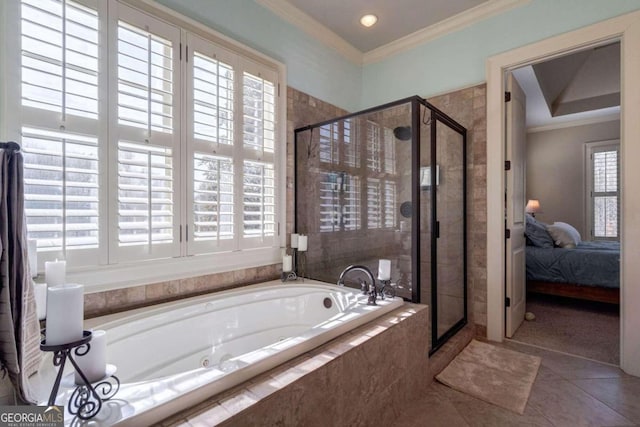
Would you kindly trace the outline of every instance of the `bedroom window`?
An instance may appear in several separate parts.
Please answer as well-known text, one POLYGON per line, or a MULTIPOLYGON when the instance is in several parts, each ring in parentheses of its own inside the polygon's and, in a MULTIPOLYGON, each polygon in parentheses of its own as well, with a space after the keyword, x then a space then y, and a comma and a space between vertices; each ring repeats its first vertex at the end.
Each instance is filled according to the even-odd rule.
POLYGON ((590 224, 591 235, 593 239, 602 240, 602 239, 619 240, 619 141, 605 141, 600 142, 587 144, 587 184, 588 216, 590 224))
POLYGON ((21 143, 25 161, 25 207, 29 237, 38 240, 40 271, 47 260, 63 257, 72 269, 181 257, 186 264, 188 256, 224 252, 235 256, 234 266, 241 267, 245 257, 236 252, 252 248, 253 262, 276 263, 279 257, 279 232, 284 210, 279 188, 282 164, 279 65, 200 28, 198 35, 186 30, 192 24, 177 14, 154 16, 153 6, 140 1, 141 10, 115 0, 23 0, 7 3, 5 21, 19 23, 17 30, 3 26, 3 43, 19 49, 2 49, 2 62, 6 63, 6 106, 12 117, 6 119, 5 135, 21 143))

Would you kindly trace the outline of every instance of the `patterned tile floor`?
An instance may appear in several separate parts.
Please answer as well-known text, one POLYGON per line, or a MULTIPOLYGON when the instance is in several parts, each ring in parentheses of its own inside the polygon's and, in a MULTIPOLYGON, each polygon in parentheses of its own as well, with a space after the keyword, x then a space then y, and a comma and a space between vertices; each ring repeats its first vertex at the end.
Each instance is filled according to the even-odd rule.
POLYGON ((614 366, 514 342, 500 344, 506 348, 542 357, 542 362, 524 414, 520 415, 487 403, 434 382, 427 395, 405 412, 397 421, 393 427, 427 426, 431 427, 516 426, 550 426, 563 427, 592 426, 604 427, 627 426, 640 426, 640 378, 628 375, 614 366))

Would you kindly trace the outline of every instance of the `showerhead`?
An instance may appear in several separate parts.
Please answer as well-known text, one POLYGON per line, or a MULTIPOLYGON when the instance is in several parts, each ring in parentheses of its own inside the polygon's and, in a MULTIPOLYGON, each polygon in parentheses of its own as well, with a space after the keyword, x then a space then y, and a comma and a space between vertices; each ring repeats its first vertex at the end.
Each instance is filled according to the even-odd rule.
POLYGON ((410 126, 399 126, 395 128, 394 128, 393 132, 395 137, 400 140, 405 141, 409 141, 412 137, 412 131, 410 126))

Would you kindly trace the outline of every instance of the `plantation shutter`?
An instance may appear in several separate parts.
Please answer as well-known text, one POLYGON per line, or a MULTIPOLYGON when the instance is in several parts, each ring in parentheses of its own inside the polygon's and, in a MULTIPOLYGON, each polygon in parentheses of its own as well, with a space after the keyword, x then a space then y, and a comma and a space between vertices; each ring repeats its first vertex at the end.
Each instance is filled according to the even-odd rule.
POLYGON ((179 181, 177 175, 179 160, 179 129, 177 125, 179 114, 179 66, 178 51, 180 39, 180 29, 118 3, 117 48, 116 58, 117 68, 114 85, 117 119, 116 141, 110 145, 116 150, 115 156, 117 207, 117 234, 112 240, 113 249, 118 262, 165 257, 178 256, 180 252, 178 230, 179 212, 177 208, 176 191, 179 181))
POLYGON ((101 127, 98 120, 99 96, 99 22, 96 1, 77 2, 66 0, 22 0, 21 5, 21 51, 20 55, 22 148, 24 154, 25 208, 29 238, 37 239, 40 263, 56 258, 66 259, 72 265, 95 265, 101 261, 100 240, 101 231, 99 216, 103 207, 99 179, 103 157, 99 136, 101 127))
POLYGON ((593 178, 592 200, 593 206, 593 233, 595 238, 618 238, 618 234, 619 218, 618 220, 619 202, 618 188, 619 170, 618 148, 603 147, 593 151, 592 156, 593 178))
POLYGON ((236 153, 241 153, 236 159, 236 168, 243 173, 237 175, 236 188, 242 188, 241 201, 242 211, 238 213, 240 248, 269 247, 277 244, 276 215, 275 209, 277 196, 275 168, 275 134, 277 89, 275 72, 269 72, 249 61, 242 61, 242 114, 241 118, 242 144, 236 147, 236 153))
POLYGON ((187 67, 187 105, 192 108, 187 109, 187 171, 188 183, 187 215, 189 227, 187 251, 189 255, 194 255, 224 250, 229 251, 237 248, 236 230, 236 194, 235 175, 239 170, 234 164, 237 98, 237 60, 233 54, 199 37, 189 34, 187 38, 189 49, 187 67))

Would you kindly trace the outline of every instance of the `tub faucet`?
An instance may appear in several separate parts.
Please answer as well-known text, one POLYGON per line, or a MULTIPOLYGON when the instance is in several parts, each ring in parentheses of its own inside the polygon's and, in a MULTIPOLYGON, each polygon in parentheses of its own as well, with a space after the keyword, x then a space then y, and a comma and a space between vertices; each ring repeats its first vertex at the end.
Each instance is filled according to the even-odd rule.
POLYGON ((363 280, 360 281, 361 287, 363 294, 368 294, 369 298, 367 304, 370 305, 376 305, 377 293, 375 278, 371 271, 366 266, 358 265, 350 265, 342 271, 337 282, 337 286, 344 286, 344 276, 351 271, 360 271, 366 274, 370 278, 370 283, 368 284, 363 280))

